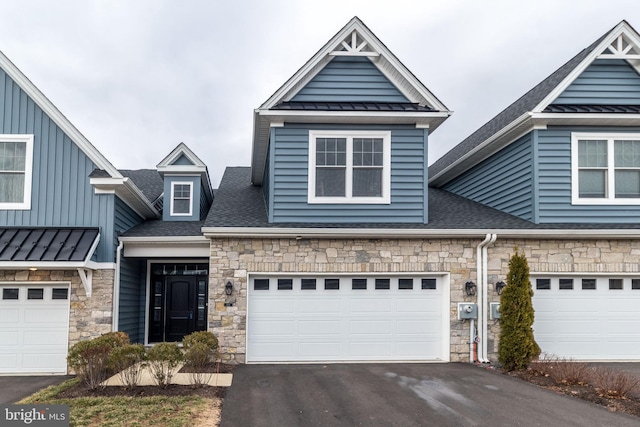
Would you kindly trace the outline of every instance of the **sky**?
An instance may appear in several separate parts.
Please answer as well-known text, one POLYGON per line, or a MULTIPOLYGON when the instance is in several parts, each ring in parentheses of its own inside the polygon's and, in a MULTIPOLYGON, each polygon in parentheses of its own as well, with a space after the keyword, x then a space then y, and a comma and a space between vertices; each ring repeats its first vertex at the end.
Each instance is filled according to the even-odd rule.
POLYGON ((454 114, 429 137, 429 164, 434 161, 623 19, 640 30, 640 1, 612 0, 483 0, 337 0, 232 0, 125 0, 0 0, 3 22, 0 26, 0 50, 23 72, 114 166, 120 169, 153 168, 181 142, 186 143, 208 166, 213 186, 217 187, 226 166, 250 166, 253 112, 354 16, 358 16, 377 36, 454 114))

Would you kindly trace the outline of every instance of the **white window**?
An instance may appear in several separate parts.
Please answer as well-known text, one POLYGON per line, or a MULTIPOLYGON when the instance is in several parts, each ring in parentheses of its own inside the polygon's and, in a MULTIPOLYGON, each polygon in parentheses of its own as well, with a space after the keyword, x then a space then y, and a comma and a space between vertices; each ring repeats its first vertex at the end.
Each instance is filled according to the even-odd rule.
POLYGON ((390 203, 390 189, 391 161, 390 132, 370 131, 309 131, 309 170, 308 203, 341 203, 386 204, 390 203))
POLYGON ((33 151, 33 135, 0 135, 0 209, 19 209, 23 210, 30 209, 31 195, 33 151))
POLYGON ((604 204, 621 205, 640 204, 640 134, 615 134, 573 133, 572 138, 572 203, 577 204, 604 204))
POLYGON ((193 192, 192 190, 193 182, 171 182, 171 205, 170 212, 172 216, 192 216, 192 196, 193 192))

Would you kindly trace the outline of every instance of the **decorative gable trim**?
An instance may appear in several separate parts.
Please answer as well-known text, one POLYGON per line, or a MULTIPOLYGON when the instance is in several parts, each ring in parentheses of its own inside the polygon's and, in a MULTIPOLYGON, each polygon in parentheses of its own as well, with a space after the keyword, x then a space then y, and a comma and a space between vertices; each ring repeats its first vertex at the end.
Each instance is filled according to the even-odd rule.
POLYGON ((607 34, 595 48, 552 90, 532 111, 534 113, 541 113, 557 98, 597 59, 622 59, 627 60, 632 67, 640 73, 640 36, 633 27, 623 20, 607 34))
POLYGON ((182 142, 178 146, 157 165, 157 169, 161 174, 171 172, 179 172, 194 173, 198 174, 202 173, 206 173, 207 169, 205 163, 182 142), (182 157, 186 158, 191 164, 189 165, 175 163, 182 157))
POLYGON ((80 132, 55 106, 2 52, 0 52, 0 67, 6 72, 8 76, 18 84, 25 92, 62 131, 77 145, 98 168, 106 171, 111 176, 115 178, 122 178, 121 174, 80 132))
POLYGON ((354 17, 327 43, 260 107, 259 110, 269 109, 280 102, 288 101, 303 87, 336 55, 367 56, 373 58, 376 65, 380 70, 410 101, 429 106, 438 111, 449 111, 447 107, 434 96, 386 47, 364 24, 358 17, 354 17))

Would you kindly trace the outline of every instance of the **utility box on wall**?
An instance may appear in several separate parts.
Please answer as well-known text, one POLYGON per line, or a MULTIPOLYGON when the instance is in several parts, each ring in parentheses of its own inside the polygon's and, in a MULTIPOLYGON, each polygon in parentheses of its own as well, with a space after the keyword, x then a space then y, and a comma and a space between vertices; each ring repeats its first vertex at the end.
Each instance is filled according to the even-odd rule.
POLYGON ((500 314, 500 303, 496 302, 492 302, 491 304, 490 302, 490 318, 493 319, 500 319, 501 315, 500 314))
POLYGON ((473 303, 458 303, 458 320, 477 319, 478 314, 477 304, 473 303))

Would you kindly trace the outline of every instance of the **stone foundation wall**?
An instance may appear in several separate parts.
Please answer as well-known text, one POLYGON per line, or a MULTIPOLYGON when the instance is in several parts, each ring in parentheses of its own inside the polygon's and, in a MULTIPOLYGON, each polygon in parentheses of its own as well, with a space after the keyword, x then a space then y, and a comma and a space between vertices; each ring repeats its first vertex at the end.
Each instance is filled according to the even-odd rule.
MULTIPOLYGON (((304 239, 236 239, 228 238, 211 240, 210 295, 209 329, 219 337, 222 356, 228 361, 244 363, 246 352, 247 275, 252 272, 265 273, 281 272, 287 274, 316 272, 321 273, 410 273, 423 274, 427 272, 450 274, 450 361, 469 362, 469 322, 457 321, 457 303, 466 301, 474 302, 477 297, 467 297, 463 290, 465 281, 476 281, 476 248, 482 239, 304 239), (224 286, 228 280, 234 284, 233 306, 227 307, 224 286)), ((604 272, 640 274, 640 241, 620 240, 526 240, 502 239, 498 239, 488 250, 488 302, 500 302, 493 284, 506 278, 509 259, 516 246, 524 250, 532 273, 600 273, 604 272)), ((488 352, 490 360, 496 360, 499 334, 498 320, 489 320, 488 352)))
POLYGON ((219 339, 221 353, 226 360, 244 363, 246 350, 247 280, 247 274, 256 272, 263 273, 281 272, 285 274, 314 272, 323 273, 410 273, 423 274, 427 272, 448 274, 450 279, 451 341, 451 361, 468 361, 469 343, 469 323, 457 321, 457 303, 473 299, 464 295, 463 286, 466 281, 475 279, 475 248, 481 240, 453 239, 426 240, 420 239, 266 239, 211 239, 210 281, 210 301, 209 328, 219 339), (232 307, 225 307, 226 296, 223 288, 228 280, 233 282, 235 303, 232 307))
MULTIPOLYGON (((499 302, 499 297, 493 289, 493 284, 500 280, 505 281, 509 269, 508 262, 516 247, 520 248, 524 253, 528 261, 531 275, 541 277, 551 277, 555 274, 575 273, 576 277, 599 273, 611 273, 612 277, 618 274, 630 274, 637 273, 640 279, 640 240, 541 240, 503 239, 499 238, 488 250, 488 280, 490 284, 489 302, 499 302)), ((489 358, 496 361, 500 330, 498 321, 489 320, 489 358)), ((535 280, 531 281, 535 288, 535 280)))
POLYGON ((0 270, 0 282, 11 282, 15 281, 26 282, 54 282, 71 283, 70 290, 70 302, 69 347, 81 340, 92 338, 111 331, 112 317, 112 301, 114 274, 114 270, 97 270, 93 272, 92 296, 88 299, 77 270, 21 270, 17 271, 11 270, 0 270))

